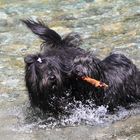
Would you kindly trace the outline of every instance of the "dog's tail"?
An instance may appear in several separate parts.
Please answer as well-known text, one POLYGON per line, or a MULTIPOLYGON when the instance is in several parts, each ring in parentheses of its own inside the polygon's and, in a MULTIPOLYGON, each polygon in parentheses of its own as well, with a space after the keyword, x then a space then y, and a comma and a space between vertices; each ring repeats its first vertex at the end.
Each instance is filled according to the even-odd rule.
POLYGON ((51 29, 41 21, 35 21, 28 19, 26 20, 20 20, 24 23, 25 23, 28 28, 31 29, 32 32, 37 35, 42 39, 48 44, 52 44, 52 46, 60 46, 60 45, 62 42, 61 36, 53 30, 51 29))
MULTIPOLYGON (((31 29, 32 32, 37 35, 42 39, 45 41, 45 47, 47 43, 47 46, 56 47, 62 46, 62 45, 66 47, 76 47, 82 44, 82 40, 80 35, 77 33, 73 32, 68 34, 62 38, 61 37, 58 33, 51 29, 41 21, 34 21, 30 19, 26 19, 28 20, 20 20, 24 23, 25 23, 28 28, 31 29)), ((44 47, 43 45, 42 47, 44 47)))

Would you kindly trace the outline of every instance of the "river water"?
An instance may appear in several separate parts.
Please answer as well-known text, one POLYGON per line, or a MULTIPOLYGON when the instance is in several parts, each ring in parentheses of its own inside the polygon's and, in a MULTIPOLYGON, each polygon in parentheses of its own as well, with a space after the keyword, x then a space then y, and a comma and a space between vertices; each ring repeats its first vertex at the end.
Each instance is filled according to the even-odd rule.
POLYGON ((58 139, 63 140, 128 140, 140 140, 140 104, 133 104, 131 109, 120 108, 120 110, 114 114, 110 115, 106 114, 106 108, 102 106, 98 108, 90 108, 81 104, 78 108, 76 108, 71 116, 67 117, 65 116, 58 120, 51 117, 47 117, 47 114, 42 114, 42 112, 38 110, 35 111, 30 108, 27 92, 24 81, 24 63, 23 59, 26 54, 33 53, 39 51, 40 40, 34 35, 21 23, 20 19, 32 18, 33 19, 41 19, 60 34, 63 35, 72 31, 78 32, 83 38, 84 42, 81 47, 92 50, 97 57, 103 58, 113 52, 119 52, 124 54, 128 57, 140 68, 140 0, 66 0, 68 1, 60 0, 0 0, 0 140, 5 140, 9 139, 14 140, 54 140, 58 139))

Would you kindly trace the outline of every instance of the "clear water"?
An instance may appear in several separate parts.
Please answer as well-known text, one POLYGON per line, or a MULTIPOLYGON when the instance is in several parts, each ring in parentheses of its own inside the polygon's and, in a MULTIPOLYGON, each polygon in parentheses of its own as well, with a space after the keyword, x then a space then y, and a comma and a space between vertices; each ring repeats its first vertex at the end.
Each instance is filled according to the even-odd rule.
POLYGON ((132 108, 127 110, 120 107, 119 111, 114 114, 107 114, 107 109, 103 106, 96 108, 92 104, 90 107, 79 104, 79 106, 74 109, 72 115, 68 116, 61 116, 59 120, 48 116, 48 114, 44 114, 38 109, 35 111, 30 108, 28 97, 24 82, 24 64, 23 57, 27 54, 39 51, 40 40, 27 29, 19 20, 30 17, 34 19, 40 18, 51 27, 62 35, 74 31, 80 33, 84 41, 83 48, 92 50, 96 56, 103 58, 111 52, 119 52, 123 53, 127 56, 140 68, 140 7, 140 1, 138 0, 91 0, 76 0, 78 1, 70 0, 65 1, 63 0, 39 0, 41 1, 33 0, 1 0, 0 3, 0 140, 12 139, 31 140, 37 139, 40 140, 46 139, 51 140, 55 139, 69 140, 78 139, 76 140, 95 139, 103 140, 110 139, 133 139, 135 140, 140 139, 140 104, 134 104, 132 108))

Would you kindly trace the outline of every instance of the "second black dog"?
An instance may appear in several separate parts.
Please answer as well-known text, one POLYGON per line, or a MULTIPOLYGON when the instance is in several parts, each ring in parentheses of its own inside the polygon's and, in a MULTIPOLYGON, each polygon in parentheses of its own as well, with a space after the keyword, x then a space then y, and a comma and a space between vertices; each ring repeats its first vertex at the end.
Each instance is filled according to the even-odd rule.
POLYGON ((114 111, 118 106, 122 106, 127 107, 130 103, 140 101, 140 72, 132 62, 122 54, 113 54, 109 56, 102 61, 96 58, 90 53, 85 53, 87 54, 82 55, 79 57, 75 58, 72 71, 73 83, 73 96, 75 96, 76 100, 80 100, 80 101, 84 102, 87 100, 92 100, 97 105, 103 105, 107 106, 109 111, 114 111), (99 89, 94 87, 88 83, 82 80, 83 75, 84 76, 88 76, 105 83, 109 85, 108 89, 105 90, 100 88, 99 89))

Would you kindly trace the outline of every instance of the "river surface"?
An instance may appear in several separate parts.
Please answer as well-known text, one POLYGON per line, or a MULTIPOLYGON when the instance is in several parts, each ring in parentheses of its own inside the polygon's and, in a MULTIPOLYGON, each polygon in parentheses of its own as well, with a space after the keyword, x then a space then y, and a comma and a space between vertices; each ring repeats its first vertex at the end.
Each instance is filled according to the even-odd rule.
POLYGON ((0 0, 0 140, 58 140, 56 139, 63 140, 140 140, 140 104, 133 104, 131 109, 120 108, 119 111, 114 114, 110 115, 106 113, 106 108, 102 106, 98 108, 90 108, 81 104, 79 107, 74 110, 73 114, 68 117, 65 116, 58 120, 52 117, 47 117, 47 115, 38 110, 35 111, 30 108, 27 91, 25 87, 24 78, 24 56, 28 54, 38 52, 41 41, 34 35, 21 23, 20 19, 32 18, 33 19, 41 19, 60 34, 63 35, 72 31, 78 32, 83 38, 84 42, 81 47, 92 50, 96 56, 102 59, 112 52, 117 52, 125 54, 128 57, 140 68, 140 0, 62 0, 0 0))

